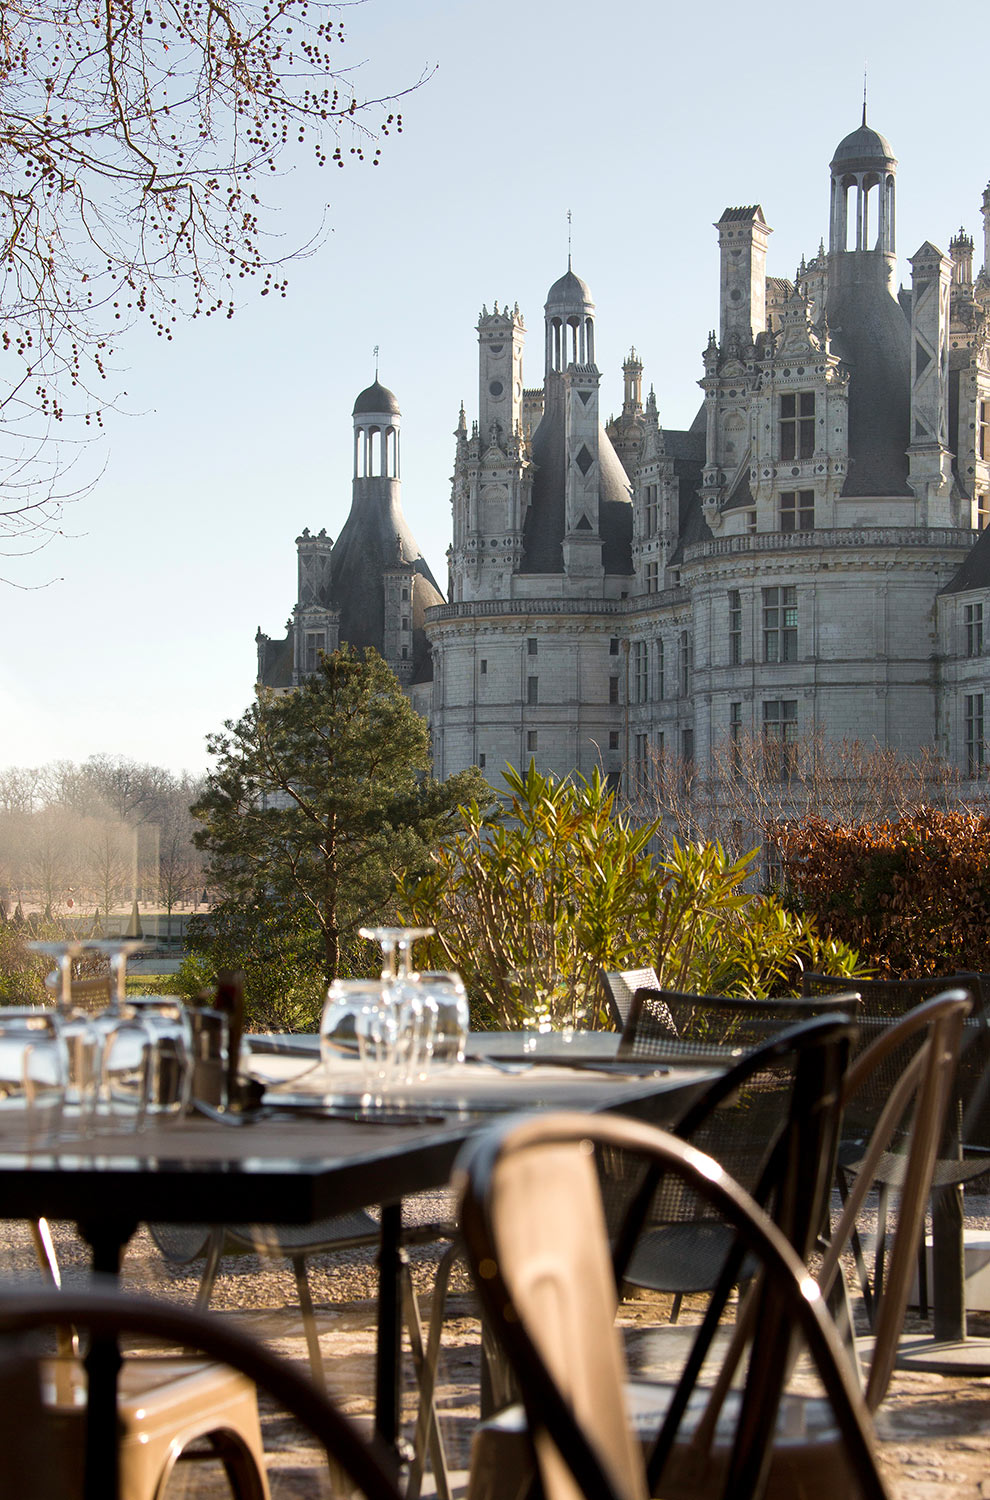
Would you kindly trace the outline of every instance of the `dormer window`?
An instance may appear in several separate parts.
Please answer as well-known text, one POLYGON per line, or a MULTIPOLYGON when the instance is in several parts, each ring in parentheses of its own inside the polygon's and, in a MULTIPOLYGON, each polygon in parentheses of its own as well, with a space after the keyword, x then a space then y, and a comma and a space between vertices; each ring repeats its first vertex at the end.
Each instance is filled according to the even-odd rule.
POLYGON ((815 392, 810 392, 781 394, 779 412, 780 456, 782 460, 805 459, 813 457, 815 449, 815 392))

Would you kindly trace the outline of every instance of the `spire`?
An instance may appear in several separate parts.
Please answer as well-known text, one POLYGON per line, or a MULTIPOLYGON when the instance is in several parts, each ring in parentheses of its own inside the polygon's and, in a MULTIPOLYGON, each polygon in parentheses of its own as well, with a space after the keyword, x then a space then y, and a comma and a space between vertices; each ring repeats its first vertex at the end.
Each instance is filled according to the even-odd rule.
POLYGON ((867 125, 867 68, 864 64, 863 102, 862 115, 862 126, 864 129, 867 125))
POLYGON ((568 234, 568 271, 572 272, 572 213, 569 208, 567 212, 568 234))

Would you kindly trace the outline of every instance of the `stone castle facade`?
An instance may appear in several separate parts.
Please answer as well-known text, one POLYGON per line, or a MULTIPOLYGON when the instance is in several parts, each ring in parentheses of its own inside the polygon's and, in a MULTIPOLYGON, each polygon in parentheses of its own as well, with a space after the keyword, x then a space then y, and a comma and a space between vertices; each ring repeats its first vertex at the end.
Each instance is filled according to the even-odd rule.
POLYGON ((910 258, 911 287, 894 290, 896 163, 887 141, 865 123, 840 143, 830 165, 829 242, 788 281, 766 275, 769 226, 759 206, 728 208, 719 219, 720 324, 703 353, 703 405, 689 431, 665 430, 653 391, 643 400, 641 362, 633 350, 625 363, 622 413, 602 423, 592 294, 571 268, 551 287, 545 307, 544 385, 527 390, 523 377, 524 323, 517 307, 481 311, 479 415, 469 430, 462 411, 456 435, 449 601, 426 612, 434 675, 432 722, 438 775, 478 763, 494 780, 506 761, 588 774, 599 765, 631 791, 659 752, 703 764, 712 746, 750 736, 786 762, 786 745, 814 732, 912 752, 935 743, 967 775, 983 774, 986 667, 983 626, 990 604, 990 188, 984 196, 984 268, 973 280, 973 241, 961 230, 946 253, 927 242, 910 258))
POLYGON ((622 412, 603 422, 592 294, 571 268, 550 288, 545 307, 542 386, 526 388, 523 372, 525 326, 518 307, 483 309, 479 322, 479 407, 470 429, 462 407, 457 429, 447 603, 403 519, 400 500, 398 402, 377 380, 355 403, 352 511, 335 544, 325 533, 298 537, 300 591, 284 640, 258 635, 259 683, 288 690, 341 640, 377 647, 433 727, 435 770, 442 777, 477 763, 494 782, 506 762, 588 774, 597 766, 631 792, 658 753, 704 764, 712 747, 751 738, 773 752, 767 764, 787 765, 786 746, 814 733, 912 752, 934 745, 967 776, 983 776, 987 661, 983 622, 990 622, 990 187, 983 196, 984 263, 974 278, 972 239, 961 230, 945 253, 928 241, 910 258, 911 285, 895 291, 896 162, 886 140, 868 125, 841 141, 830 164, 829 240, 790 280, 766 275, 770 229, 759 206, 728 208, 719 219, 720 320, 703 353, 701 409, 688 431, 665 429, 635 349, 625 361, 622 412))

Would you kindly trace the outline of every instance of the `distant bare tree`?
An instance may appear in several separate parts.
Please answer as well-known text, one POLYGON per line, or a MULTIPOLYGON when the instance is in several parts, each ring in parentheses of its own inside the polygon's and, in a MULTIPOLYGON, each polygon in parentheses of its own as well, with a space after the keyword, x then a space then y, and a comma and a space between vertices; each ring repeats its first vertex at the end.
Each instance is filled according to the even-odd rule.
POLYGON ((6 0, 0 10, 0 356, 0 555, 9 555, 25 532, 44 539, 57 531, 65 499, 56 433, 75 418, 79 436, 100 427, 105 399, 98 397, 123 328, 144 317, 159 336, 170 341, 180 318, 234 315, 237 296, 253 281, 262 294, 286 295, 285 263, 319 238, 326 195, 310 194, 316 217, 297 239, 274 241, 268 196, 274 176, 309 149, 317 166, 378 158, 381 138, 401 128, 397 96, 362 97, 343 55, 342 5, 288 0, 212 0, 208 5, 126 0, 6 0))
POLYGON ((707 769, 653 750, 629 800, 643 818, 661 817, 665 831, 682 842, 691 839, 717 839, 734 856, 764 844, 773 825, 811 813, 831 821, 853 825, 900 817, 921 805, 947 810, 963 803, 990 806, 990 796, 982 784, 976 790, 930 746, 912 755, 850 739, 834 740, 818 729, 790 743, 753 735, 720 742, 713 747, 707 769))

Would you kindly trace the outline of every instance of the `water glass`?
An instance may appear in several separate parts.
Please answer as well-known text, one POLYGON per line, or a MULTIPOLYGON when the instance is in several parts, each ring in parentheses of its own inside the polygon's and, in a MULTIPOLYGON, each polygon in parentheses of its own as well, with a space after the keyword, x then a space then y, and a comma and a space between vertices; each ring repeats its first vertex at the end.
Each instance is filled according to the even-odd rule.
POLYGON ((356 1033, 364 1087, 362 1097, 364 1103, 382 1104, 387 1090, 396 1078, 402 1055, 401 1035, 403 1019, 398 1009, 384 990, 377 1001, 371 1000, 360 1008, 355 1017, 356 1033))
POLYGON ((433 1032, 431 1046, 431 1062, 434 1067, 445 1067, 464 1060, 470 1021, 469 1004, 466 990, 460 975, 453 971, 425 971, 418 974, 418 983, 428 997, 433 1011, 433 1032))
POLYGON ((92 1127, 98 1133, 141 1130, 145 1125, 152 1078, 157 1066, 155 1037, 151 1030, 133 1010, 111 1007, 94 1020, 100 1037, 100 1074, 92 1127))
POLYGON ((53 1144, 59 1133, 68 1070, 66 1053, 57 1016, 48 1011, 13 1007, 0 1009, 0 1133, 9 1125, 21 1126, 28 1149, 48 1147, 53 1144))
MULTIPOLYGON (((366 1011, 376 1012, 384 1007, 387 985, 380 979, 336 979, 329 987, 321 1018, 320 1035, 321 1060, 328 1079, 330 1092, 343 1095, 360 1093, 369 1076, 388 1075, 395 1060, 385 1057, 390 1037, 388 1029, 370 1024, 364 1028, 364 1052, 362 1047, 360 1019, 366 1011)), ((394 1055, 396 1039, 392 1037, 392 1051, 394 1055)))
POLYGON ((200 1006, 187 1009, 191 1040, 191 1098, 220 1109, 226 1109, 228 1102, 229 1025, 227 1014, 209 1007, 200 1006))
POLYGON ((183 1114, 188 1105, 192 1080, 192 1031, 186 1008, 181 999, 173 996, 134 996, 127 999, 125 1008, 142 1022, 154 1040, 154 1045, 149 1061, 145 1110, 151 1120, 167 1121, 183 1114))

